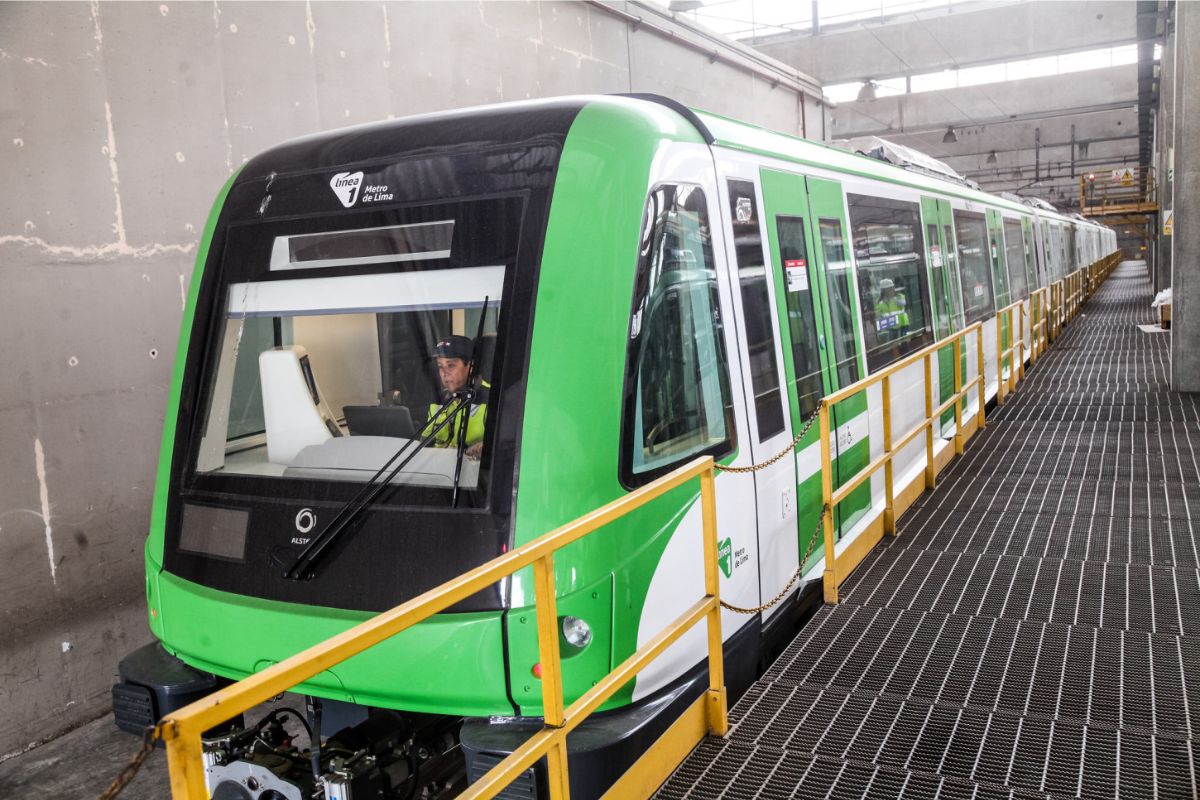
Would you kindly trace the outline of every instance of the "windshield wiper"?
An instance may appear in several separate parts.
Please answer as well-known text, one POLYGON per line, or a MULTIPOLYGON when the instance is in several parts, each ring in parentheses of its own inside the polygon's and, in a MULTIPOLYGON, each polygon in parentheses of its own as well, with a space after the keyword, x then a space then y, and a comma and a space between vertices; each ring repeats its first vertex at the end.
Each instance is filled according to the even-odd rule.
MULTIPOLYGON (((470 422, 471 413, 469 403, 466 412, 462 414, 459 426, 451 507, 456 508, 459 494, 461 470, 466 447, 467 434, 470 422)), ((482 338, 490 297, 485 298, 477 329, 472 357, 464 386, 474 390, 480 358, 478 351, 482 338)))
POLYGON ((392 481, 437 435, 444 428, 455 421, 469 406, 476 393, 473 388, 465 388, 454 393, 430 418, 436 422, 421 439, 408 441, 367 481, 359 492, 341 508, 330 522, 305 548, 285 572, 284 577, 293 580, 313 578, 312 566, 348 528, 350 524, 390 486, 392 481), (390 466, 403 455, 406 456, 394 467, 390 466), (457 403, 456 407, 448 413, 449 408, 457 403))
MULTIPOLYGON (((478 358, 473 354, 464 386, 452 394, 431 417, 423 438, 406 442, 364 485, 360 491, 340 509, 329 523, 304 549, 282 576, 290 580, 311 579, 314 575, 312 567, 328 549, 377 498, 390 487, 392 480, 448 425, 452 425, 460 420, 458 447, 453 487, 452 508, 457 502, 462 461, 471 405, 478 393, 474 387, 478 358), (390 466, 402 456, 406 456, 394 467, 390 466), (449 408, 457 403, 451 412, 449 408)), ((481 338, 490 298, 485 296, 476 342, 481 338)))

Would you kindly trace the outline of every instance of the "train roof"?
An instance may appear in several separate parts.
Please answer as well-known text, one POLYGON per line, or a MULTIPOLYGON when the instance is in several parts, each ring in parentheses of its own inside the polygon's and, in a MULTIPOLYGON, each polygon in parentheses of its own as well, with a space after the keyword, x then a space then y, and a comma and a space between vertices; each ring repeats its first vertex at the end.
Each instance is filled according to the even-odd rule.
POLYGON ((286 141, 255 156, 242 168, 238 181, 268 178, 274 175, 335 168, 348 164, 402 157, 429 151, 453 149, 474 150, 541 139, 563 141, 576 117, 592 99, 587 97, 560 97, 551 99, 514 102, 429 113, 326 131, 286 141))
MULTIPOLYGON (((771 130, 697 109, 693 113, 706 126, 714 145, 778 158, 799 163, 894 183, 987 204, 1030 216, 1050 217, 1062 222, 1081 222, 1056 211, 1045 211, 930 174, 912 171, 868 156, 843 150, 826 144, 771 130)), ((1104 227, 1090 221, 1082 222, 1097 227, 1104 227)))
POLYGON ((1023 214, 1103 227, 1091 221, 1076 220, 1057 212, 1045 211, 932 175, 916 172, 862 155, 698 109, 691 109, 671 99, 655 95, 633 94, 625 95, 585 95, 512 102, 423 114, 318 133, 287 141, 252 158, 240 171, 237 182, 399 157, 425 151, 453 149, 478 149, 539 140, 564 141, 576 117, 588 105, 608 105, 644 113, 653 127, 659 129, 664 110, 673 112, 709 144, 894 183, 947 196, 954 196, 1023 214))

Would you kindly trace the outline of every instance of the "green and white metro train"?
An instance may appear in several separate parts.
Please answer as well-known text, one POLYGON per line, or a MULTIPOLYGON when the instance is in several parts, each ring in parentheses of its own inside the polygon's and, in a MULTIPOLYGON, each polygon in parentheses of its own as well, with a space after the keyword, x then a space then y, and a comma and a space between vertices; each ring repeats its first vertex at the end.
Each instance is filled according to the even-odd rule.
MULTIPOLYGON (((240 679, 530 540, 705 453, 726 465, 749 466, 785 449, 824 395, 976 321, 983 321, 988 396, 997 392, 995 310, 1116 250, 1113 231, 944 180, 646 96, 594 96, 500 105, 424 116, 315 135, 278 146, 247 163, 220 192, 203 234, 183 321, 145 554, 149 625, 157 641, 124 659, 113 698, 119 724, 134 730, 229 679, 240 679), (468 380, 455 386, 438 369, 465 345, 468 380)), ((280 713, 210 742, 208 781, 215 798, 308 799, 341 785, 339 797, 405 797, 420 779, 462 784, 449 760, 461 743, 470 777, 481 773, 536 725, 541 697, 531 575, 521 573, 297 688, 322 703, 327 746, 315 760, 291 746, 280 713)), ((568 703, 703 594, 698 490, 683 486, 555 556, 568 703)), ((822 502, 816 426, 787 457, 752 475, 723 473, 716 477, 722 599, 750 608, 782 591, 808 547, 822 502)), ((704 633, 697 628, 645 671, 571 738, 572 791, 596 796, 703 686, 704 633)), ((769 647, 789 629, 809 593, 796 589, 788 601, 756 615, 724 615, 730 693, 746 686, 769 647)), ((882 419, 877 390, 835 410, 834 470, 849 476, 881 451, 882 419)), ((836 509, 840 549, 882 514, 879 477, 836 509)), ((904 431, 924 415, 921 366, 893 376, 893 423, 904 431)), ((917 441, 896 462, 897 486, 924 469, 924 442, 917 441)), ((819 542, 806 566, 809 580, 821 574, 824 555, 819 542)), ((976 374, 975 347, 967 347, 967 375, 976 374)), ((953 366, 943 363, 941 392, 946 393, 953 366)))

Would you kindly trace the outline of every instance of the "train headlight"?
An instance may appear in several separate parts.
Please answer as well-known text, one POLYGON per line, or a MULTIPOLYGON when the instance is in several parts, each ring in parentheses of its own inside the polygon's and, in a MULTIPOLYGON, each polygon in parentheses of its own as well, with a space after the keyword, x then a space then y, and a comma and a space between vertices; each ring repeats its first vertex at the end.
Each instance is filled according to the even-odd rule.
POLYGON ((581 650, 588 646, 592 640, 593 634, 587 622, 581 618, 573 616, 563 616, 561 620, 561 632, 566 643, 575 648, 581 650))

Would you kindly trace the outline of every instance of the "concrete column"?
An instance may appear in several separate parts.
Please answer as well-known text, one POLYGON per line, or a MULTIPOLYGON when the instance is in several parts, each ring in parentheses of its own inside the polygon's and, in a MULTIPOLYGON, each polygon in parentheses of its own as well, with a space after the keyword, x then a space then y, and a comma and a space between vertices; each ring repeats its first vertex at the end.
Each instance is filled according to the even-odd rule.
POLYGON ((1152 248, 1153 259, 1149 264, 1155 293, 1170 285, 1171 273, 1171 255, 1170 238, 1162 236, 1161 213, 1170 208, 1172 187, 1168 181, 1168 159, 1174 142, 1175 76, 1175 34, 1170 34, 1165 39, 1160 65, 1159 106, 1156 121, 1156 150, 1155 167, 1158 184, 1157 198, 1160 210, 1160 218, 1155 222, 1156 230, 1149 232, 1155 244, 1152 248))
POLYGON ((1200 137, 1194 134, 1200 127, 1200 4, 1176 3, 1175 97, 1177 102, 1175 109, 1174 232, 1171 238, 1173 299, 1171 343, 1171 389, 1178 391, 1200 391, 1200 137))

